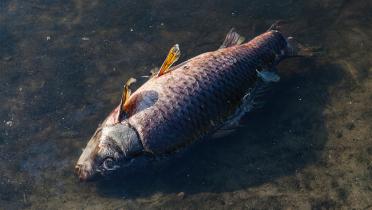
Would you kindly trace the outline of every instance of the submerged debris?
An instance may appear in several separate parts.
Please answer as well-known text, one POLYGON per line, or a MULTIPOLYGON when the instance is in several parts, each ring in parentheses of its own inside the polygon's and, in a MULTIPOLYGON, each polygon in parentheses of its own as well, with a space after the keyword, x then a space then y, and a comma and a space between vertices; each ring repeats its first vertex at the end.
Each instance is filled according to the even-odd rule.
POLYGON ((14 122, 10 120, 6 122, 5 125, 9 127, 12 127, 14 124, 14 122))

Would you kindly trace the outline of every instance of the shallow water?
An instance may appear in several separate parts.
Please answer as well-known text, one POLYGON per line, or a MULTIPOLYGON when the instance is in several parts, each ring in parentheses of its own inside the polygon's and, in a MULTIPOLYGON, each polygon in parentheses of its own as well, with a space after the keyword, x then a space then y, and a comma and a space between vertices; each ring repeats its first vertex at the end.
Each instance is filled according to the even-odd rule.
POLYGON ((165 0, 145 1, 112 1, 0 0, 0 161, 0 209, 225 209, 372 209, 372 78, 372 39, 372 2, 344 0, 278 1, 271 0, 229 1, 169 1, 165 0), (73 167, 86 143, 100 121, 118 103, 123 82, 130 78, 148 74, 149 70, 161 64, 169 48, 176 43, 180 43, 183 60, 218 47, 229 29, 234 27, 249 39, 263 32, 277 19, 288 20, 282 30, 309 46, 320 48, 320 56, 313 58, 298 58, 285 61, 279 65, 281 79, 262 109, 248 115, 246 126, 228 137, 202 142, 166 161, 155 162, 140 173, 131 173, 94 183, 79 183, 73 172, 73 167))

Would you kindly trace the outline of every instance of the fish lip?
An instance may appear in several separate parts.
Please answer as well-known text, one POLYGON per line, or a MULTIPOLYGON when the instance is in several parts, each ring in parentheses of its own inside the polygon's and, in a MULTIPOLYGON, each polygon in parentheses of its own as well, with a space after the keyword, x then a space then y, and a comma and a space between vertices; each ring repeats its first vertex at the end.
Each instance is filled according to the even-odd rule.
POLYGON ((94 180, 96 176, 96 173, 92 173, 94 172, 91 170, 87 170, 87 169, 84 165, 80 164, 77 164, 75 167, 75 173, 78 177, 80 182, 85 182, 94 180))

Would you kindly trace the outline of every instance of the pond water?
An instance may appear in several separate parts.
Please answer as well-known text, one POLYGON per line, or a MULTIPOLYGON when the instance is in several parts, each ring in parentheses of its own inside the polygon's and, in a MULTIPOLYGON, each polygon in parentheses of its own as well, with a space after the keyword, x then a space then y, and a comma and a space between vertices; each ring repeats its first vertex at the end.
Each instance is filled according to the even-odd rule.
POLYGON ((183 1, 156 0, 152 1, 46 0, 0 0, 0 209, 257 209, 372 209, 372 39, 372 1, 322 0, 300 1, 291 0, 183 1), (208 140, 193 146, 182 154, 177 154, 164 161, 155 162, 139 172, 126 174, 97 182, 80 183, 72 170, 82 150, 98 124, 119 101, 123 83, 129 78, 147 75, 150 69, 160 65, 169 49, 174 43, 180 43, 182 54, 181 61, 218 48, 229 28, 234 27, 249 40, 262 32, 278 19, 288 21, 282 29, 306 45, 321 49, 320 55, 313 58, 299 58, 287 60, 278 66, 282 80, 275 87, 263 108, 248 115, 246 125, 228 137, 208 140))

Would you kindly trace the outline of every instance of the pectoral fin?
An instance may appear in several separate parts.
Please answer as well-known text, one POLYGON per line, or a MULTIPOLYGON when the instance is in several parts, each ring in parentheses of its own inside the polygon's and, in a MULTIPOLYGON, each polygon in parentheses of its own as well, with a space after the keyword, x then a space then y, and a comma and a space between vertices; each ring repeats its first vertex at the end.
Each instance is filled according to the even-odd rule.
POLYGON ((275 73, 275 71, 264 70, 260 71, 256 70, 257 74, 257 76, 263 80, 265 82, 278 82, 280 80, 280 76, 275 73))
POLYGON ((220 47, 220 49, 230 47, 235 45, 239 45, 244 42, 245 38, 237 33, 235 29, 233 27, 228 33, 223 43, 220 47))
POLYGON ((177 45, 176 43, 170 50, 158 73, 157 76, 160 76, 169 72, 170 68, 179 58, 181 54, 178 43, 177 45))
POLYGON ((123 90, 123 92, 121 98, 119 113, 117 116, 117 121, 120 122, 121 115, 122 116, 125 112, 125 106, 128 102, 130 100, 128 100, 131 94, 131 92, 130 85, 131 85, 136 82, 136 79, 132 78, 130 78, 125 84, 123 90))

